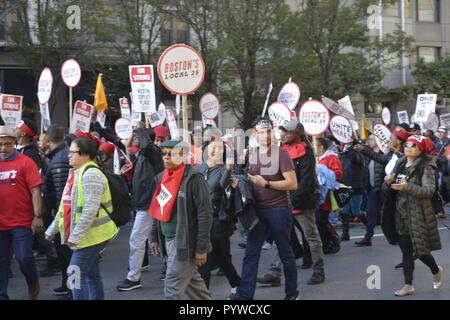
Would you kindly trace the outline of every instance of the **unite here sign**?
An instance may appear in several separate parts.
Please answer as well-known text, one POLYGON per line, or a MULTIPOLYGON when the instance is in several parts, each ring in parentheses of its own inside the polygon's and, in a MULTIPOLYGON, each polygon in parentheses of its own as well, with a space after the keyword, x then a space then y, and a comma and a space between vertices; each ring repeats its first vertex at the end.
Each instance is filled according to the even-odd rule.
POLYGON ((129 66, 129 70, 131 86, 133 95, 133 111, 137 112, 156 113, 155 88, 154 76, 153 69, 153 65, 141 65, 137 66, 129 66))

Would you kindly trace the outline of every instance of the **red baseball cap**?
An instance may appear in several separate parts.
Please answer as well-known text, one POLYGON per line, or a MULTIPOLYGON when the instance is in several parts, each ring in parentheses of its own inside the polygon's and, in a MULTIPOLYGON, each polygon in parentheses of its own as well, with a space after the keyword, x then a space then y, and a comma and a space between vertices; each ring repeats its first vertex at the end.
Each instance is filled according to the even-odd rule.
POLYGON ((427 147, 425 142, 425 138, 421 136, 417 135, 412 135, 405 141, 408 142, 412 142, 416 144, 422 152, 425 152, 427 147))
POLYGON ((96 143, 99 148, 101 144, 101 141, 96 137, 90 133, 88 132, 86 132, 79 130, 74 133, 74 134, 77 138, 84 137, 86 137, 92 140, 96 143))
POLYGON ((411 134, 408 132, 404 130, 398 129, 392 132, 392 134, 396 135, 397 137, 404 141, 406 141, 411 134))
POLYGON ((166 127, 162 126, 158 126, 153 129, 156 137, 161 137, 165 138, 168 137, 168 131, 166 127))
POLYGON ((103 142, 100 146, 100 149, 104 151, 106 153, 110 155, 114 155, 114 149, 118 149, 118 147, 112 143, 108 141, 105 141, 107 142, 103 142))

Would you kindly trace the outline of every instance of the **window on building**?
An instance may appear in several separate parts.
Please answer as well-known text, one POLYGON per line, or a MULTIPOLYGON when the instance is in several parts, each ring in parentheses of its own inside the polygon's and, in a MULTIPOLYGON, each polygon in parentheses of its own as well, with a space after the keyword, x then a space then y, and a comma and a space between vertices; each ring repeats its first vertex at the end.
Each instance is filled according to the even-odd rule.
POLYGON ((440 20, 440 0, 416 0, 417 2, 417 21, 432 22, 439 22, 440 20))
POLYGON ((439 47, 418 47, 418 51, 417 56, 418 54, 418 60, 423 59, 425 63, 428 63, 433 62, 441 58, 440 54, 440 50, 441 51, 439 47))
MULTIPOLYGON (((401 17, 400 16, 400 12, 401 14, 400 8, 400 4, 401 2, 402 1, 398 0, 394 3, 383 3, 383 16, 401 17)), ((411 16, 411 0, 404 0, 404 12, 405 18, 410 18, 411 16)))

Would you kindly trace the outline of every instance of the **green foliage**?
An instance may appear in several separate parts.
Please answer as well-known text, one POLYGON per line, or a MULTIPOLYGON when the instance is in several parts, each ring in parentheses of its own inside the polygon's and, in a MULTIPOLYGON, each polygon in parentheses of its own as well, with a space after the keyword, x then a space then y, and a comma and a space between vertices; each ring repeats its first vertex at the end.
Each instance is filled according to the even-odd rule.
POLYGON ((416 81, 417 85, 417 89, 419 93, 429 92, 438 94, 440 98, 445 98, 450 96, 450 57, 445 58, 431 63, 425 63, 422 59, 416 64, 415 69, 412 73, 416 81))

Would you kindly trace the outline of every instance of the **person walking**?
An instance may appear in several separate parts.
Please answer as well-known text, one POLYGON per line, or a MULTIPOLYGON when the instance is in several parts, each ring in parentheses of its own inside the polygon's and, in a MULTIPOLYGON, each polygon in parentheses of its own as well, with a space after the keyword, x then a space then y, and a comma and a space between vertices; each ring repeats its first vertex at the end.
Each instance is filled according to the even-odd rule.
POLYGON ((37 165, 32 159, 18 152, 15 148, 16 137, 13 131, 5 126, 0 126, 0 198, 2 202, 0 209, 0 300, 10 300, 7 292, 9 277, 9 269, 12 253, 19 264, 21 272, 25 276, 28 287, 28 295, 30 300, 36 300, 40 292, 39 279, 32 250, 33 234, 43 230, 41 189, 42 182, 37 165))
POLYGON ((202 174, 194 169, 188 162, 189 150, 189 145, 183 141, 169 140, 160 144, 162 151, 165 170, 155 177, 153 196, 148 212, 154 219, 150 246, 153 256, 160 256, 159 247, 165 257, 167 255, 167 267, 164 290, 165 298, 169 300, 180 300, 186 295, 193 300, 212 300, 211 296, 197 269, 208 262, 208 254, 211 250, 210 234, 213 218, 213 211, 207 183, 202 174))
POLYGON ((71 142, 69 154, 69 163, 72 168, 65 186, 57 215, 46 232, 47 240, 53 240, 56 234, 60 233, 61 244, 67 245, 73 251, 68 270, 68 275, 71 280, 70 287, 74 300, 104 300, 104 292, 100 269, 100 251, 106 247, 109 240, 116 236, 119 230, 109 214, 113 212, 111 193, 106 176, 101 171, 94 161, 98 151, 98 147, 94 141, 83 136, 71 142))
POLYGON ((257 140, 260 146, 250 157, 249 161, 250 165, 248 173, 249 178, 253 184, 256 203, 256 212, 259 222, 251 230, 248 235, 246 249, 242 267, 241 282, 236 294, 229 295, 230 300, 253 299, 256 285, 258 265, 263 243, 270 232, 276 244, 283 266, 285 278, 285 300, 299 300, 299 294, 297 287, 297 274, 295 258, 292 248, 290 236, 292 228, 293 219, 290 208, 288 191, 297 189, 298 185, 293 162, 288 152, 277 147, 273 138, 273 126, 271 120, 265 117, 260 117, 255 123, 257 140))
POLYGON ((441 245, 437 222, 433 208, 433 199, 437 188, 435 175, 436 165, 435 159, 426 156, 426 145, 423 136, 413 135, 406 140, 405 147, 405 156, 399 160, 392 174, 385 177, 385 183, 383 187, 386 193, 386 198, 384 206, 382 226, 384 234, 390 243, 399 243, 403 258, 404 287, 395 292, 395 296, 404 296, 416 293, 413 287, 414 254, 428 267, 433 275, 433 289, 439 289, 443 281, 443 268, 437 265, 430 251, 441 250, 441 245))
POLYGON ((219 267, 223 272, 231 287, 231 293, 235 293, 237 288, 240 284, 240 278, 232 262, 232 258, 230 250, 230 238, 234 231, 234 223, 232 217, 233 212, 227 212, 227 208, 225 190, 230 187, 231 172, 233 167, 233 163, 227 163, 225 144, 220 138, 214 136, 203 145, 202 149, 205 161, 194 169, 202 173, 209 186, 209 194, 211 199, 213 210, 213 220, 211 232, 212 251, 208 254, 207 263, 198 269, 207 286, 209 289, 210 277, 211 272, 215 266, 219 267))

